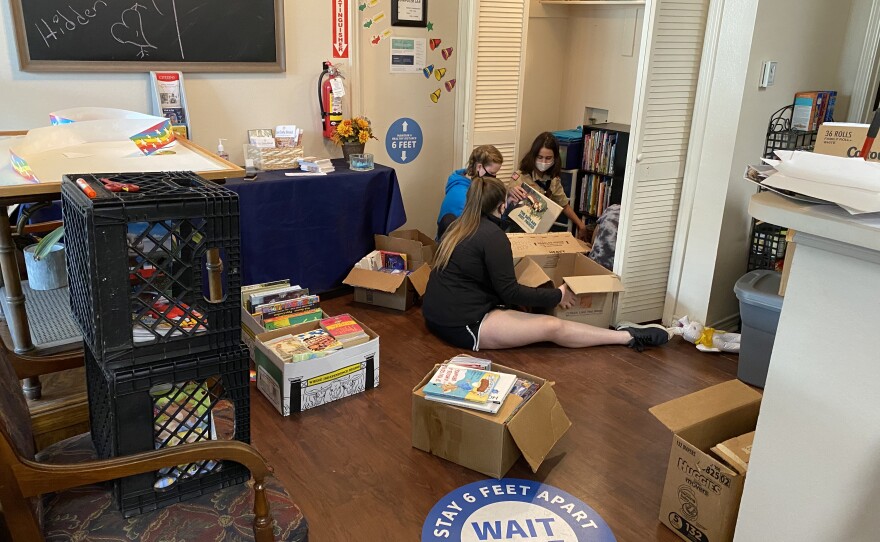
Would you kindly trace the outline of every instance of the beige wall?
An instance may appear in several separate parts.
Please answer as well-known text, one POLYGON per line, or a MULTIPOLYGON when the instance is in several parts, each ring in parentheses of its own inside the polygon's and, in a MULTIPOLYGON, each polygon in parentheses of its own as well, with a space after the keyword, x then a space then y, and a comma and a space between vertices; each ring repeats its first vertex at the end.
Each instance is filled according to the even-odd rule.
POLYGON ((584 123, 584 107, 591 106, 609 110, 609 121, 630 124, 633 107, 643 15, 643 8, 631 6, 599 6, 587 5, 571 6, 543 5, 535 0, 531 0, 523 99, 523 116, 521 121, 520 156, 527 151, 535 136, 540 132, 575 128, 584 123))
POLYGON ((751 221, 748 212, 748 199, 755 191, 753 185, 742 180, 742 172, 746 164, 758 162, 762 152, 768 120, 772 113, 792 101, 794 93, 801 90, 836 89, 840 94, 835 111, 836 118, 845 119, 852 79, 839 67, 852 65, 851 59, 845 58, 843 37, 847 35, 851 0, 840 0, 836 2, 791 0, 759 1, 736 138, 727 189, 727 202, 723 214, 709 308, 707 318, 709 322, 721 321, 738 313, 738 302, 733 292, 734 283, 745 272, 750 240, 748 234, 751 221), (757 84, 764 60, 774 60, 778 62, 774 86, 760 90, 757 84), (803 36, 824 36, 828 38, 803 40, 803 36))
MULTIPOLYGON (((359 89, 347 63, 342 65, 348 92, 363 92, 363 112, 373 120, 378 141, 370 141, 366 150, 375 154, 377 162, 396 167, 411 228, 417 227, 432 235, 446 177, 456 164, 452 158, 454 95, 461 83, 450 94, 444 89, 438 105, 430 101, 429 94, 441 86, 433 77, 428 81, 421 75, 389 75, 388 40, 375 47, 369 44, 369 37, 388 27, 401 36, 442 38, 442 47, 454 46, 457 36, 458 0, 433 1, 429 5, 429 20, 434 23, 434 31, 390 26, 390 1, 381 0, 378 6, 365 10, 359 17, 385 12, 386 20, 370 30, 363 28, 361 19, 352 22, 352 38, 360 41, 364 84, 359 89), (404 115, 417 119, 425 136, 423 151, 413 164, 403 165, 391 162, 384 153, 384 137, 390 122, 404 115)), ((338 157, 342 152, 321 137, 316 88, 322 61, 331 57, 331 4, 326 0, 298 0, 285 3, 285 17, 287 72, 269 74, 185 74, 185 81, 194 141, 214 151, 219 137, 227 138, 225 146, 233 162, 243 163, 242 148, 248 129, 292 123, 305 128, 304 149, 307 155, 338 157)), ((48 112, 71 107, 102 106, 148 112, 150 108, 149 84, 146 74, 32 74, 19 71, 8 1, 0 3, 0 113, 0 130, 31 128, 48 124, 48 112)), ((439 50, 428 52, 428 61, 448 68, 445 80, 455 76, 455 65, 461 52, 456 50, 449 61, 443 61, 439 50)), ((350 101, 345 112, 351 112, 350 101)))
MULTIPOLYGON (((429 21, 433 23, 432 32, 424 28, 394 27, 383 24, 378 28, 392 28, 394 36, 442 40, 440 46, 434 52, 427 48, 426 63, 448 70, 440 82, 433 75, 426 79, 423 74, 390 74, 390 39, 383 40, 377 45, 370 45, 370 37, 377 33, 357 25, 354 29, 360 37, 363 90, 363 111, 373 122, 379 141, 370 141, 366 150, 374 154, 377 162, 392 166, 397 170, 408 218, 407 227, 417 228, 432 236, 436 233, 436 219, 443 196, 446 179, 453 169, 462 167, 454 158, 453 142, 456 94, 462 90, 465 81, 457 81, 451 93, 445 89, 445 82, 456 77, 456 67, 462 53, 456 46, 458 35, 458 0, 435 0, 429 3, 429 21), (385 151, 385 136, 390 125, 396 120, 403 117, 412 118, 420 125, 424 138, 422 151, 414 161, 401 164, 392 161, 385 151), (453 54, 447 61, 442 58, 441 49, 453 46, 453 54), (436 105, 430 98, 431 93, 441 88, 441 96, 436 105)), ((390 19, 391 0, 380 0, 377 6, 366 9, 360 17, 369 17, 384 10, 390 19)))

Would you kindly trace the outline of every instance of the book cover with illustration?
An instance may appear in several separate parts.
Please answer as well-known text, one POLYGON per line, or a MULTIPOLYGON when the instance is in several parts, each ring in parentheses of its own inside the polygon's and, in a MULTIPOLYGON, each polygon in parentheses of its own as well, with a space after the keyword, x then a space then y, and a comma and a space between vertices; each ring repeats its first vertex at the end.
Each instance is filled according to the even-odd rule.
POLYGON ((308 348, 313 351, 328 353, 343 348, 342 344, 328 333, 322 329, 316 329, 293 336, 298 339, 308 348))
POLYGON ((498 373, 467 368, 454 365, 447 364, 439 367, 437 371, 423 389, 426 396, 432 396, 454 398, 476 403, 487 403, 490 395, 500 377, 498 373))
POLYGON ((522 183, 522 188, 528 193, 526 198, 512 205, 506 212, 511 220, 527 233, 547 233, 562 211, 561 207, 528 184, 522 183))
POLYGON ((384 269, 391 270, 406 271, 407 267, 407 255, 404 253, 380 250, 381 262, 381 268, 384 269))

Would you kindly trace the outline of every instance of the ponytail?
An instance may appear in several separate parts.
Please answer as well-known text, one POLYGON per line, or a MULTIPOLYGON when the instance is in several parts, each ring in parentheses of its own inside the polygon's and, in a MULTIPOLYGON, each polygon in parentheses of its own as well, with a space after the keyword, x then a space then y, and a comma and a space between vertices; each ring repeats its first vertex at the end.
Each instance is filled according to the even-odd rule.
POLYGON ((491 215, 501 204, 505 200, 507 191, 504 183, 497 179, 490 177, 478 177, 472 181, 467 193, 467 198, 462 215, 451 224, 442 239, 434 261, 434 268, 441 271, 446 267, 454 250, 458 244, 476 233, 483 215, 491 215))

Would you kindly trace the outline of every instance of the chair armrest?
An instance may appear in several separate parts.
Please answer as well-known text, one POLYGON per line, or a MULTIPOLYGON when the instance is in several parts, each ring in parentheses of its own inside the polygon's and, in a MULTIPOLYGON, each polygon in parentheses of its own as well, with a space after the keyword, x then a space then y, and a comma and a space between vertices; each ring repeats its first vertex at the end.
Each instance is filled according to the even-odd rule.
POLYGON ((42 494, 158 470, 165 467, 205 460, 227 460, 239 463, 249 469, 257 484, 262 484, 270 471, 263 456, 252 446, 236 441, 211 441, 187 444, 115 458, 67 465, 58 465, 25 460, 12 466, 23 496, 30 497, 42 494))

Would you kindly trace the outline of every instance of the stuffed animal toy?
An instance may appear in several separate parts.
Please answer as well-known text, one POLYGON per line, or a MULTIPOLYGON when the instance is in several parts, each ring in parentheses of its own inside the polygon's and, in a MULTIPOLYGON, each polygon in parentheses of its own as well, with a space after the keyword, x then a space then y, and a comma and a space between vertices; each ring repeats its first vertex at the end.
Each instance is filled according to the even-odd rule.
POLYGON ((670 333, 674 335, 679 335, 689 342, 695 344, 698 350, 705 352, 719 352, 738 353, 740 349, 740 334, 726 332, 712 328, 706 327, 699 323, 690 321, 688 317, 686 315, 676 322, 675 326, 669 328, 670 333))

